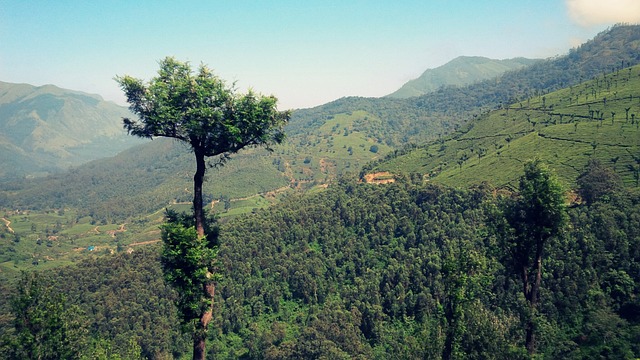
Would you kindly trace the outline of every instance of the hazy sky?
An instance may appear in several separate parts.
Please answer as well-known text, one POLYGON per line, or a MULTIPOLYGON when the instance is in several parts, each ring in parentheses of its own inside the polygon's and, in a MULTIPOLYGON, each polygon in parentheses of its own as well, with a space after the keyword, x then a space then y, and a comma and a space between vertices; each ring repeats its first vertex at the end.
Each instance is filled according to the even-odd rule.
POLYGON ((377 97, 389 94, 427 69, 437 67, 458 56, 475 55, 501 59, 515 57, 543 58, 563 54, 617 22, 640 23, 640 0, 405 0, 371 1, 327 0, 318 1, 296 0, 268 1, 225 0, 193 1, 132 1, 0 0, 0 81, 38 85, 52 84, 65 88, 99 94, 108 100, 124 104, 124 97, 112 77, 126 74, 145 79, 154 76, 160 59, 170 55, 195 64, 206 63, 220 76, 229 81, 236 81, 240 91, 250 87, 262 93, 277 95, 281 109, 311 107, 345 96, 377 97))

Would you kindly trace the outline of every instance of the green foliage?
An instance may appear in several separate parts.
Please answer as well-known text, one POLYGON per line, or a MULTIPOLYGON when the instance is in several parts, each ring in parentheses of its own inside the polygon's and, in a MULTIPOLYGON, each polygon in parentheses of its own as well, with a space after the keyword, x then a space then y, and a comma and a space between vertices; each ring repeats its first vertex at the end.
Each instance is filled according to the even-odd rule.
POLYGON ((61 294, 53 292, 50 284, 46 284, 44 279, 35 274, 24 274, 17 288, 17 293, 12 300, 12 310, 14 317, 14 333, 4 339, 3 350, 5 358, 10 359, 78 359, 84 353, 86 344, 85 342, 87 329, 84 315, 77 305, 68 305, 65 297, 61 294))
MULTIPOLYGON (((508 220, 514 229, 518 244, 516 252, 520 254, 517 258, 524 259, 535 253, 535 244, 539 242, 543 243, 556 236, 561 235, 567 220, 564 191, 556 177, 545 164, 538 159, 525 164, 525 171, 520 180, 519 195, 513 208, 509 209, 508 220)), ((527 261, 531 266, 533 261, 527 261)))
MULTIPOLYGON (((225 274, 216 287, 216 305, 209 337, 210 353, 221 359, 342 358, 386 359, 391 358, 442 358, 449 335, 452 358, 487 359, 526 359, 524 344, 529 305, 522 294, 522 279, 504 259, 510 255, 491 229, 502 216, 493 188, 449 189, 400 176, 396 183, 376 186, 345 179, 316 194, 288 196, 280 205, 235 218, 221 225, 218 273, 225 274)), ((570 225, 563 236, 552 239, 546 247, 535 324, 538 355, 545 358, 637 357, 639 329, 640 197, 622 187, 615 196, 568 208, 570 225)), ((67 303, 80 306, 90 321, 88 343, 99 343, 95 349, 125 357, 134 338, 146 358, 180 357, 189 352, 188 339, 181 335, 175 302, 179 295, 165 284, 158 259, 161 250, 154 246, 148 250, 111 255, 48 273, 52 280, 67 297, 67 303)), ((194 225, 185 214, 184 232, 194 225)))
POLYGON ((289 111, 279 112, 277 108, 277 99, 273 96, 259 96, 250 91, 245 95, 239 96, 203 64, 194 75, 189 64, 168 57, 161 61, 157 77, 146 84, 141 80, 126 76, 116 78, 127 98, 131 111, 139 117, 139 121, 123 118, 124 127, 130 134, 141 137, 151 138, 159 136, 177 139, 189 145, 195 157, 196 167, 193 183, 193 227, 186 227, 188 217, 168 212, 168 222, 164 225, 162 235, 165 246, 162 257, 163 266, 167 280, 179 291, 178 307, 185 323, 195 322, 192 330, 194 343, 193 359, 204 359, 206 334, 212 311, 215 288, 215 271, 213 262, 216 256, 215 240, 217 233, 208 233, 203 201, 203 186, 207 157, 220 156, 216 165, 223 165, 231 154, 249 147, 265 146, 268 150, 271 145, 281 143, 284 138, 283 127, 290 117, 289 111))
POLYGON ((195 74, 189 64, 167 57, 161 61, 158 76, 146 84, 141 80, 128 76, 116 77, 130 104, 130 110, 140 117, 140 122, 126 118, 123 125, 133 135, 150 138, 157 136, 174 138, 189 144, 196 153, 200 152, 207 157, 236 152, 245 147, 280 143, 284 137, 282 127, 288 119, 289 113, 276 111, 277 98, 270 96, 259 96, 251 92, 241 96, 235 95, 233 89, 228 87, 223 80, 213 74, 207 66, 201 65, 195 74))
POLYGON ((505 250, 510 256, 507 261, 512 267, 515 274, 521 277, 524 297, 529 305, 529 312, 526 316, 526 347, 530 354, 536 352, 536 320, 538 308, 539 294, 541 286, 543 254, 546 245, 552 238, 561 236, 567 222, 567 218, 564 191, 555 176, 541 160, 535 160, 525 164, 525 171, 520 180, 518 197, 513 201, 508 201, 505 206, 505 218, 510 228, 500 235, 505 245, 505 250))
MULTIPOLYGON (((145 250, 138 247, 131 253, 126 252, 83 261, 78 264, 26 276, 37 280, 38 297, 33 296, 34 292, 30 292, 29 303, 34 305, 28 314, 41 314, 43 319, 57 319, 58 309, 62 309, 62 319, 70 318, 69 324, 81 324, 80 331, 74 331, 67 339, 75 339, 80 350, 77 354, 80 358, 137 359, 179 358, 189 350, 187 338, 181 334, 180 320, 174 302, 178 296, 164 281, 159 259, 159 248, 155 247, 145 250), (46 309, 56 310, 48 315, 46 309)), ((14 312, 7 303, 9 296, 0 298, 2 313, 0 317, 0 338, 11 339, 8 350, 17 349, 13 316, 7 317, 14 312)), ((17 284, 9 283, 2 289, 4 294, 15 294, 10 297, 20 299, 17 284)), ((56 327, 51 331, 59 333, 69 330, 56 327)), ((64 341, 59 343, 58 348, 64 346, 64 341)), ((48 320, 43 324, 56 324, 48 320)))
POLYGON ((212 299, 202 290, 209 284, 220 279, 220 275, 217 269, 217 255, 218 251, 217 242, 217 228, 209 229, 206 237, 199 237, 196 232, 194 224, 193 217, 167 210, 167 221, 161 226, 163 245, 161 260, 166 281, 175 289, 178 294, 177 306, 183 323, 193 326, 193 320, 199 320, 203 312, 210 307, 212 299))
POLYGON ((619 175, 609 168, 605 166, 595 159, 589 161, 586 170, 577 179, 577 184, 579 187, 579 192, 583 200, 589 204, 599 201, 608 201, 612 195, 619 192, 622 183, 619 175))

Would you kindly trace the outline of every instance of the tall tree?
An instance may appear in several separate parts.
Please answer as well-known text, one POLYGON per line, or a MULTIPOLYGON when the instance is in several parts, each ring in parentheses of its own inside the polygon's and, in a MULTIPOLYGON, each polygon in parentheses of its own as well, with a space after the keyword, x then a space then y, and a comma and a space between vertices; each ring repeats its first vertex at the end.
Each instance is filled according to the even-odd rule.
POLYGON ((610 199, 611 195, 619 191, 622 187, 622 181, 617 173, 605 166, 596 159, 591 159, 588 163, 585 170, 577 179, 577 183, 579 187, 579 193, 584 201, 590 205, 597 201, 606 201, 610 199))
POLYGON ((563 189, 558 180, 548 167, 539 160, 535 160, 526 163, 524 175, 520 179, 518 197, 507 205, 505 213, 507 221, 511 228, 510 235, 506 239, 506 243, 514 269, 521 276, 523 293, 529 307, 529 316, 525 324, 526 342, 526 347, 529 353, 534 354, 536 345, 535 332, 535 318, 537 311, 539 291, 541 286, 543 253, 546 244, 553 238, 560 235, 567 222, 568 217, 566 213, 565 196, 563 189))
MULTIPOLYGON (((221 79, 212 73, 206 65, 201 65, 195 72, 188 63, 178 61, 170 56, 159 62, 160 68, 157 76, 148 82, 128 76, 115 77, 126 96, 130 110, 138 116, 139 120, 123 119, 124 127, 130 134, 144 138, 163 137, 173 138, 188 144, 195 155, 196 167, 194 178, 193 218, 195 230, 192 245, 197 248, 202 244, 201 239, 206 237, 206 217, 204 212, 202 187, 206 170, 206 158, 216 156, 219 164, 223 164, 233 154, 246 147, 267 146, 282 142, 284 138, 283 127, 290 117, 290 111, 277 111, 277 99, 273 96, 258 95, 250 91, 246 94, 239 95, 221 79)), ((203 286, 200 290, 209 297, 209 305, 199 313, 199 330, 194 331, 194 359, 204 359, 206 331, 212 313, 214 289, 213 275, 206 274, 207 282, 193 282, 203 286)), ((180 238, 190 234, 182 232, 180 238)), ((165 246, 170 246, 170 242, 165 241, 165 246)), ((209 270, 215 270, 212 264, 209 270)))

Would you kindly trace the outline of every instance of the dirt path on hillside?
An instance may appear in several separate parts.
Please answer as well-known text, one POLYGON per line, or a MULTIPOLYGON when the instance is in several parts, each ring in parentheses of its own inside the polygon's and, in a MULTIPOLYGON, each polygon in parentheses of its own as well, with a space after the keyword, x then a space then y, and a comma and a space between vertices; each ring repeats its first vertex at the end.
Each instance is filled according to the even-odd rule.
POLYGON ((2 219, 5 223, 5 225, 7 229, 10 233, 15 234, 15 231, 10 227, 11 221, 3 217, 2 219))
POLYGON ((128 246, 135 246, 146 245, 156 243, 162 241, 159 239, 155 240, 153 240, 140 242, 134 243, 129 244, 128 246))
POLYGON ((367 174, 363 177, 366 183, 381 184, 386 184, 395 182, 395 178, 394 178, 392 173, 388 172, 379 172, 375 173, 367 174))

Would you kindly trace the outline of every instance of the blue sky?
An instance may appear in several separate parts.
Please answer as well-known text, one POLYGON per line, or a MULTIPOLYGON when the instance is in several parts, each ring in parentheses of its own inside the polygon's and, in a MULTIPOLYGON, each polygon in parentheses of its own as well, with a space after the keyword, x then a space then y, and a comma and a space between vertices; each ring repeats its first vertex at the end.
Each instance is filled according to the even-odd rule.
POLYGON ((280 100, 280 108, 301 108, 319 105, 344 96, 382 96, 392 92, 427 69, 437 67, 458 56, 473 55, 502 59, 520 56, 542 58, 563 54, 617 22, 640 23, 640 0, 485 0, 306 1, 302 0, 264 1, 231 0, 191 1, 31 1, 0 0, 0 81, 38 85, 52 84, 65 88, 99 94, 108 100, 124 105, 124 98, 112 77, 126 74, 145 79, 155 76, 157 61, 168 55, 197 64, 206 63, 221 77, 236 84, 242 92, 250 87, 262 93, 276 95, 280 100))

